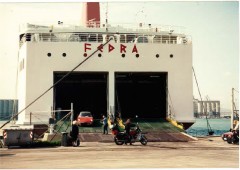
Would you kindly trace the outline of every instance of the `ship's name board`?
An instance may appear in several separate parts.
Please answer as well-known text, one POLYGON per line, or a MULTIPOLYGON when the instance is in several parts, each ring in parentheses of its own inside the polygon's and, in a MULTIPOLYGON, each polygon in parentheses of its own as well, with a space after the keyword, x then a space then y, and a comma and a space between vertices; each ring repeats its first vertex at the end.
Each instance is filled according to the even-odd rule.
MULTIPOLYGON (((85 53, 92 50, 92 44, 88 43, 84 43, 84 51, 85 53)), ((120 51, 118 52, 122 53, 126 53, 128 47, 127 46, 123 44, 119 44, 119 49, 120 51)), ((108 53, 109 53, 115 50, 115 48, 112 44, 108 43, 110 44, 107 44, 107 49, 108 53)), ((132 53, 138 53, 138 50, 136 45, 135 43, 131 49, 132 53)), ((105 49, 103 49, 103 44, 99 44, 101 45, 98 45, 97 49, 102 52, 104 52, 105 49)))

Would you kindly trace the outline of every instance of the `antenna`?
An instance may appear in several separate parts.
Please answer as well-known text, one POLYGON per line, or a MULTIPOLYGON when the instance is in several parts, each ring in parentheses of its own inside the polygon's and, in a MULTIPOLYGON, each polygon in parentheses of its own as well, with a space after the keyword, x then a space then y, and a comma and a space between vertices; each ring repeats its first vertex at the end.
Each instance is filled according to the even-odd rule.
POLYGON ((142 8, 143 9, 141 9, 137 12, 135 16, 135 21, 136 19, 137 24, 139 24, 139 27, 143 27, 141 26, 145 25, 146 19, 146 15, 144 12, 145 1, 142 8))
POLYGON ((105 21, 106 27, 106 31, 108 31, 108 1, 106 4, 106 8, 105 17, 106 17, 105 21))

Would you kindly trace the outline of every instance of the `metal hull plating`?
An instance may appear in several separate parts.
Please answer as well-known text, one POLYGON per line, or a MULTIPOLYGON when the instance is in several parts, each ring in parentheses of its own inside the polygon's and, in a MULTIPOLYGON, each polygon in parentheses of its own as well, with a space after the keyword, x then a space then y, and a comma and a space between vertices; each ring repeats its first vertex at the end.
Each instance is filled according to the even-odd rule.
MULTIPOLYGON (((93 42, 36 42, 28 41, 22 45, 19 51, 19 63, 18 88, 19 110, 21 110, 54 84, 54 72, 58 71, 62 72, 71 70, 81 62, 93 52, 98 49, 101 49, 81 66, 74 71, 81 72, 108 72, 108 93, 107 98, 108 104, 108 112, 111 112, 111 108, 115 108, 115 72, 167 72, 167 105, 171 104, 175 114, 175 120, 182 123, 194 123, 193 110, 193 100, 192 96, 193 92, 192 81, 192 44, 178 44, 142 43, 119 43, 112 40, 102 48, 98 47, 103 43, 93 42)), ((28 124, 30 117, 30 112, 46 111, 50 111, 54 104, 54 93, 52 89, 36 102, 20 114, 18 120, 18 124, 28 124)), ((36 117, 32 117, 31 121, 36 123, 47 122, 51 116, 51 112, 44 112, 36 117)), ((169 117, 170 110, 168 106, 166 112, 166 117, 169 117)))

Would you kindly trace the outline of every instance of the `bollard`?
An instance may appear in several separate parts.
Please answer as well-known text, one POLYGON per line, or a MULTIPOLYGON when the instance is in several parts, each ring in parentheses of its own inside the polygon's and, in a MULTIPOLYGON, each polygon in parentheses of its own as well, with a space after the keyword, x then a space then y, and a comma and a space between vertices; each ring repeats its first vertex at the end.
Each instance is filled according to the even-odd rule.
POLYGON ((68 144, 67 145, 68 141, 68 133, 66 132, 62 132, 61 146, 67 146, 68 144))

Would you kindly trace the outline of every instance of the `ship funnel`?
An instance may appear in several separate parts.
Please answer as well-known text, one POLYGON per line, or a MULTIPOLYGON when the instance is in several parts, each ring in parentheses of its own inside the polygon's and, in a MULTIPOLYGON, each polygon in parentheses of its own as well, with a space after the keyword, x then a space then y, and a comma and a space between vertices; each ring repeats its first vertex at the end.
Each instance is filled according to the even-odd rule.
POLYGON ((83 26, 90 27, 100 27, 100 9, 99 2, 84 2, 83 5, 83 10, 82 21, 83 26))

